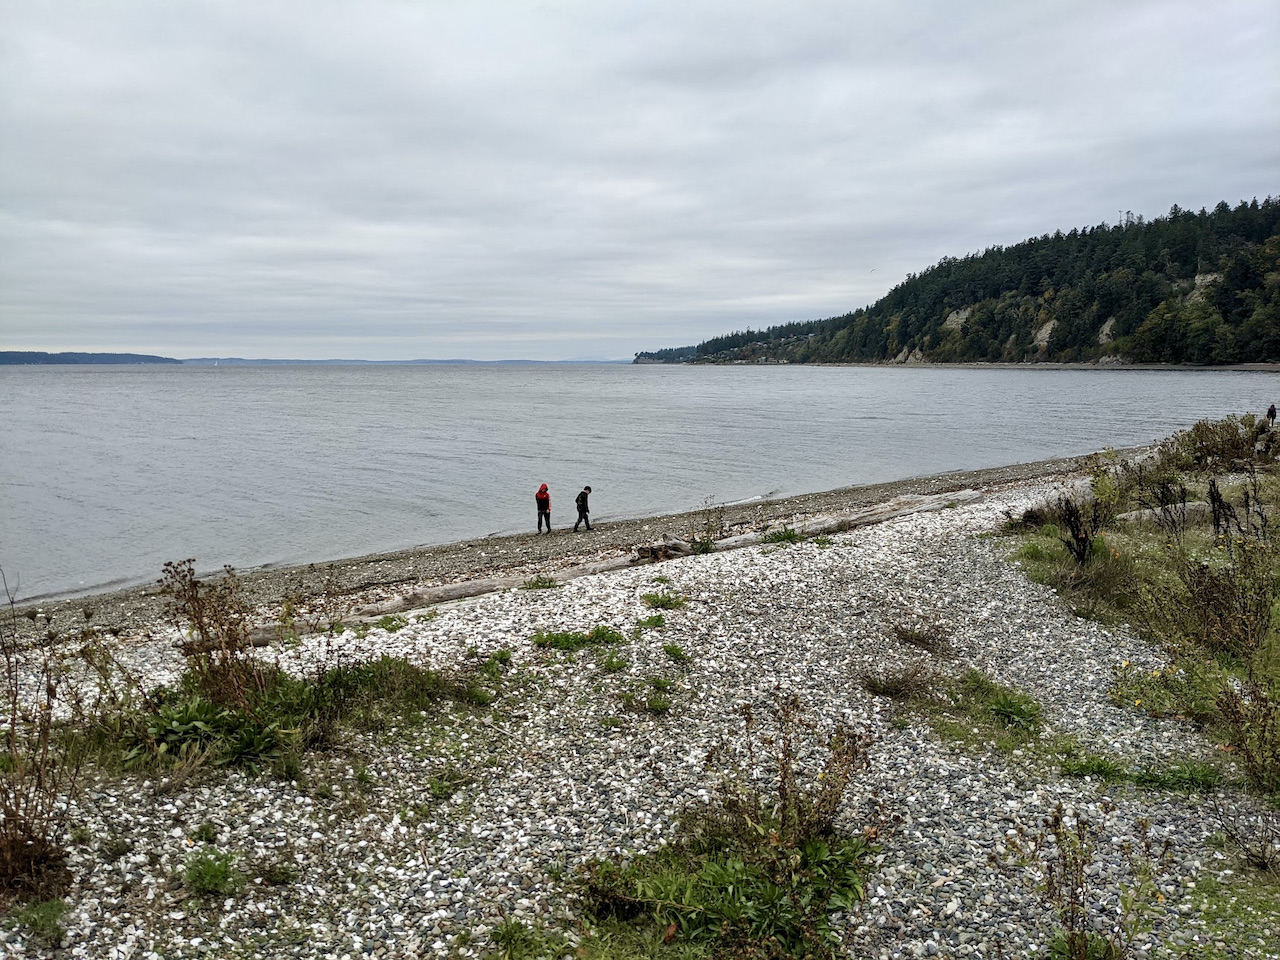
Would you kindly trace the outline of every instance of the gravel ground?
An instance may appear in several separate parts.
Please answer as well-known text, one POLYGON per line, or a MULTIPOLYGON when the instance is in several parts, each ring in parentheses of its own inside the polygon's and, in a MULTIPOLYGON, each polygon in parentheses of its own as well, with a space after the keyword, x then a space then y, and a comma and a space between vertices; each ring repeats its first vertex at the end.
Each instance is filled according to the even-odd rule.
MULTIPOLYGON (((840 920, 851 957, 1016 957, 1043 952, 1054 923, 1006 844, 1018 829, 1033 831, 1058 802, 1101 826, 1093 873, 1099 901, 1113 902, 1140 819, 1173 850, 1160 916, 1144 947, 1199 950, 1200 931, 1190 907, 1197 879, 1227 875, 1225 856, 1205 844, 1217 826, 1205 798, 1060 777, 1034 757, 963 749, 938 739, 926 722, 864 692, 862 674, 922 656, 893 636, 895 623, 939 623, 951 636, 954 671, 975 666, 1043 702, 1049 734, 1072 734, 1088 747, 1137 762, 1209 757, 1213 747, 1189 726, 1116 707, 1105 694, 1112 668, 1123 660, 1155 669, 1162 658, 1128 634, 1075 618, 1049 589, 1030 582, 1006 557, 1007 543, 986 536, 1004 515, 1050 496, 1061 476, 988 477, 983 499, 969 505, 899 519, 832 537, 832 544, 754 547, 573 580, 556 589, 501 592, 450 604, 394 633, 314 637, 271 654, 289 668, 390 653, 445 670, 461 668, 502 649, 513 653, 493 710, 477 714, 459 707, 400 731, 351 738, 340 750, 313 756, 300 783, 207 770, 187 779, 99 779, 88 785, 77 813, 65 950, 56 954, 27 942, 19 931, 0 932, 0 950, 11 956, 339 958, 484 955, 493 926, 506 916, 555 923, 572 913, 566 877, 592 857, 641 854, 670 838, 676 811, 714 792, 723 771, 708 768, 708 750, 720 741, 741 747, 740 704, 764 705, 775 688, 798 693, 820 732, 845 719, 874 735, 870 766, 851 787, 840 822, 853 831, 878 823, 880 844, 863 909, 840 920), (592 650, 570 655, 539 649, 529 639, 537 630, 581 630, 608 623, 627 633, 650 611, 640 596, 663 588, 687 597, 684 608, 665 611, 665 628, 640 631, 619 650, 627 668, 607 673, 592 650), (232 854, 249 882, 223 902, 198 904, 176 878, 189 858, 200 850, 232 854), (669 713, 658 716, 626 706, 626 694, 643 698, 654 675, 674 682, 669 713), (672 643, 690 656, 677 665, 662 648, 672 643), (214 824, 211 844, 193 838, 205 823, 214 824)), ((151 679, 169 678, 182 667, 169 635, 155 628, 122 635, 120 655, 151 679)), ((1236 940, 1231 957, 1277 957, 1275 943, 1236 940)))

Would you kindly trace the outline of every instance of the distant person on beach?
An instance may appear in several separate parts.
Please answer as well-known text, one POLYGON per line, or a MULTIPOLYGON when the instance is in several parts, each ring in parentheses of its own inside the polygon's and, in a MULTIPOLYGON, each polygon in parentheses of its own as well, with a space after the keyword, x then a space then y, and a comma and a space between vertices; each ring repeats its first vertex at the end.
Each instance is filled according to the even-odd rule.
POLYGON ((592 530, 589 518, 589 495, 592 489, 590 486, 585 486, 583 490, 578 494, 575 501, 578 511, 578 519, 573 528, 574 532, 578 532, 579 525, 585 522, 588 531, 592 530))
POLYGON ((550 496, 547 483, 543 483, 535 495, 535 501, 537 509, 537 532, 541 534, 545 519, 546 531, 549 535, 551 531, 550 496))
POLYGON ((1276 418, 1277 412, 1275 404, 1271 404, 1268 409, 1266 415, 1269 427, 1273 427, 1276 418))

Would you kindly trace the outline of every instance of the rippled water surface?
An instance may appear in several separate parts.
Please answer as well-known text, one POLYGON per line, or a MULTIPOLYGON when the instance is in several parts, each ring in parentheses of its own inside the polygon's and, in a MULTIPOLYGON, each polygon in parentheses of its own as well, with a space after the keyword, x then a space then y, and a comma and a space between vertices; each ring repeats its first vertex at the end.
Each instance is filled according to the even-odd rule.
POLYGON ((534 527, 533 492, 541 481, 551 485, 554 523, 573 522, 572 498, 584 483, 592 486, 593 519, 694 508, 709 496, 721 501, 789 494, 1141 444, 1202 419, 1264 408, 1280 395, 1277 375, 1263 372, 753 367, 566 366, 0 367, 0 566, 24 598, 155 579, 164 560, 195 557, 201 569, 315 561, 534 527))

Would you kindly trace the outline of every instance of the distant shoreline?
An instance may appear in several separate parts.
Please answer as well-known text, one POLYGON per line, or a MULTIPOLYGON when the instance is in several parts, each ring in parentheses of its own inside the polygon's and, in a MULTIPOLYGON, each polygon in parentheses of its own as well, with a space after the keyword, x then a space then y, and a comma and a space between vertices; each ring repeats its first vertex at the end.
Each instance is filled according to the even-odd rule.
POLYGON ((515 366, 538 365, 624 365, 678 367, 798 367, 904 369, 1042 370, 1107 371, 1220 371, 1280 372, 1280 362, 1259 362, 1214 365, 1074 362, 930 362, 896 363, 884 361, 791 363, 787 362, 671 363, 618 359, 580 360, 544 360, 524 359, 480 360, 463 358, 390 360, 342 359, 289 359, 222 357, 179 358, 125 353, 50 353, 38 351, 0 351, 0 366, 85 366, 98 365, 121 366, 179 365, 186 366, 515 366))

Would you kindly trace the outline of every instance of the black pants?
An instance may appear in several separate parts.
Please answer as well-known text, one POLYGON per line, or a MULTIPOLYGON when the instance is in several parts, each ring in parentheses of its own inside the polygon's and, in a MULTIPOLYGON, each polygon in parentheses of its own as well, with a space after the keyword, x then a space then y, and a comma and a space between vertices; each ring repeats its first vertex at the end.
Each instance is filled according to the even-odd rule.
POLYGON ((544 519, 545 521, 547 533, 551 532, 550 511, 538 511, 538 532, 540 533, 542 530, 544 519))
POLYGON ((578 532, 579 525, 585 522, 588 531, 592 529, 591 525, 589 521, 588 511, 579 510, 578 519, 574 526, 574 532, 578 532))

